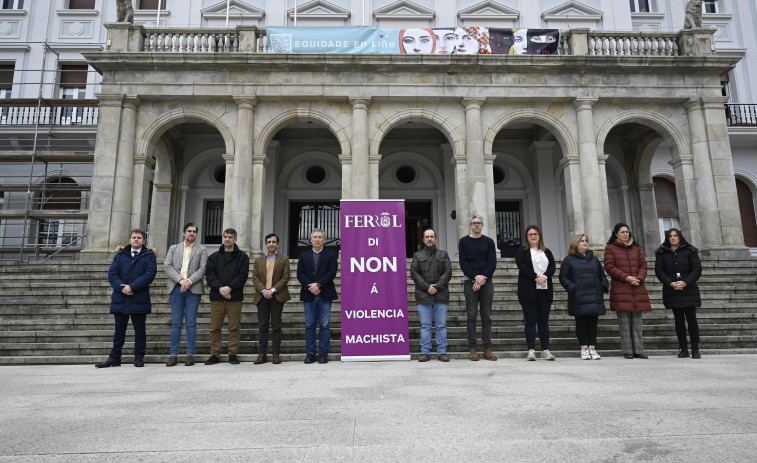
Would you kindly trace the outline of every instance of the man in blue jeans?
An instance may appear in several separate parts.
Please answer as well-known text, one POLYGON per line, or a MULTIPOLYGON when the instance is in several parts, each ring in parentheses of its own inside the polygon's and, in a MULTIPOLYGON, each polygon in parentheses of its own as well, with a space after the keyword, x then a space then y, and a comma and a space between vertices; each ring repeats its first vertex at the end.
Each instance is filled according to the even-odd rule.
POLYGON ((330 316, 332 301, 338 297, 334 281, 337 271, 337 253, 324 249, 324 231, 319 229, 314 229, 311 234, 312 250, 302 253, 299 258, 297 270, 297 277, 302 286, 300 296, 300 300, 304 302, 306 329, 306 345, 307 353, 304 363, 309 364, 315 363, 317 353, 318 363, 323 364, 328 363, 328 353, 330 342, 330 316), (316 323, 319 327, 319 338, 318 349, 316 349, 316 323))
POLYGON ((170 352, 166 367, 176 366, 180 345, 182 324, 185 323, 187 341, 185 366, 194 366, 194 354, 196 335, 196 320, 201 297, 204 292, 204 279, 208 255, 207 248, 195 242, 198 234, 198 227, 193 223, 189 223, 184 226, 184 242, 172 245, 169 249, 164 262, 164 269, 168 279, 168 292, 172 315, 170 342, 170 352))
POLYGON ((436 249, 437 240, 435 230, 428 228, 423 234, 424 249, 414 253, 411 268, 411 277, 415 284, 415 294, 421 327, 421 351, 420 362, 430 361, 432 321, 436 323, 436 337, 438 360, 448 363, 447 348, 447 335, 446 318, 449 299, 449 293, 448 284, 451 278, 451 261, 446 251, 436 249))

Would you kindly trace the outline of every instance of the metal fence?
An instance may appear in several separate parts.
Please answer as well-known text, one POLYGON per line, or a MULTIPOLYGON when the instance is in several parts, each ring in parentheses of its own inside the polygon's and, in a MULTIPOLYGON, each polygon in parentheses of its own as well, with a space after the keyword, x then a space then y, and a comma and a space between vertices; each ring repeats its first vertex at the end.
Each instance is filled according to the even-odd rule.
POLYGON ((757 126, 757 104, 727 104, 725 106, 727 123, 729 127, 742 126, 752 127, 757 126))

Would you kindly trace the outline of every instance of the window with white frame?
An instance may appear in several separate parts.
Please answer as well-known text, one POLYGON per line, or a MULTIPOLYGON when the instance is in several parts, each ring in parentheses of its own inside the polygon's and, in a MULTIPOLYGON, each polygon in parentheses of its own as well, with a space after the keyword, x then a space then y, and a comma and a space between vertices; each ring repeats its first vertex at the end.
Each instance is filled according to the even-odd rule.
POLYGON ((711 14, 720 12, 720 0, 704 0, 702 4, 703 13, 709 13, 711 14))
MULTIPOLYGON (((62 64, 60 68, 59 89, 59 93, 58 97, 62 99, 84 99, 86 96, 86 90, 88 70, 88 65, 84 64, 62 64)), ((64 125, 68 125, 80 123, 83 113, 80 108, 73 106, 63 106, 59 114, 60 119, 57 122, 64 125)))
MULTIPOLYGON (((14 73, 14 64, 0 64, 0 99, 11 98, 14 73)), ((0 108, 0 124, 5 124, 9 113, 9 109, 6 105, 0 108)))
POLYGON ((2 0, 2 9, 23 9, 24 5, 24 0, 2 0))
POLYGON ((74 10, 75 9, 85 9, 90 10, 95 9, 95 0, 69 0, 68 9, 74 10))
POLYGON ((629 0, 630 6, 630 12, 639 12, 643 13, 648 12, 652 12, 656 11, 654 0, 629 0))
MULTIPOLYGON (((139 0, 137 9, 142 10, 157 10, 159 1, 157 0, 139 0)), ((160 8, 165 11, 166 8, 166 0, 160 0, 160 8)))

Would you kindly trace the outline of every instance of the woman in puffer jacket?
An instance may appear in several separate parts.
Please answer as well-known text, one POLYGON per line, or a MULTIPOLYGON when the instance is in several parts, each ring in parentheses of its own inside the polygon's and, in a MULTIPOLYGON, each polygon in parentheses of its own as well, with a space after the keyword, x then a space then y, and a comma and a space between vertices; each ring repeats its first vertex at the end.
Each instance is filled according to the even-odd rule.
POLYGON ((601 264, 589 248, 589 241, 587 235, 577 234, 570 242, 568 253, 562 263, 558 279, 568 294, 568 314, 575 317, 576 327, 576 335, 581 348, 581 360, 597 360, 602 359, 596 350, 598 317, 606 313, 603 294, 609 291, 609 284, 601 264))
POLYGON ((665 241, 656 251, 655 272, 657 277, 663 285, 662 293, 664 307, 672 309, 675 319, 675 326, 680 349, 678 357, 683 358, 689 357, 686 332, 686 323, 688 320, 688 329, 692 347, 691 357, 697 359, 701 358, 699 350, 699 329, 696 317, 696 308, 701 306, 700 292, 697 284, 702 272, 701 262, 696 248, 688 243, 679 229, 671 228, 665 232, 665 241))
POLYGON ((615 311, 618 319, 622 353, 626 359, 638 358, 645 359, 649 358, 643 348, 642 317, 643 312, 651 310, 651 304, 644 284, 647 274, 647 262, 641 249, 634 241, 628 225, 623 223, 617 223, 605 249, 604 263, 605 269, 611 278, 610 299, 610 309, 615 311))

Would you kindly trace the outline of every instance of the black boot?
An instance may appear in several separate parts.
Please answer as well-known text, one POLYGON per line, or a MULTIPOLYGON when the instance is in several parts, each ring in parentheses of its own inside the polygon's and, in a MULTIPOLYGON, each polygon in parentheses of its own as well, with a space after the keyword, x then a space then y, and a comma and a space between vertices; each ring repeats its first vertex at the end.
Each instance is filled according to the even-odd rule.
MULTIPOLYGON (((678 354, 678 358, 685 358, 689 357, 689 353, 686 341, 682 343, 679 343, 679 346, 680 350, 678 354)), ((692 344, 692 349, 694 349, 694 347, 692 344)))
POLYGON ((699 347, 698 343, 692 343, 692 358, 695 359, 701 359, 700 350, 699 352, 699 347))

